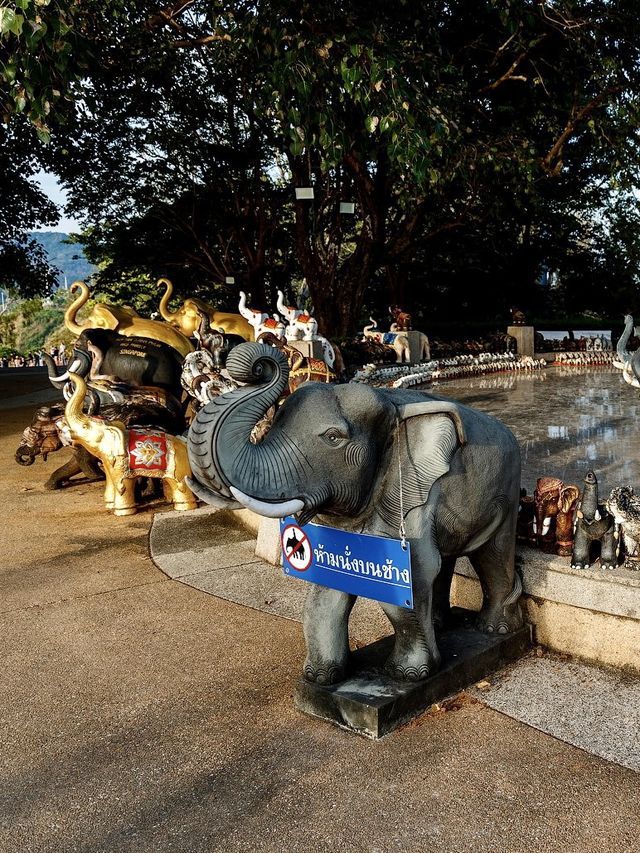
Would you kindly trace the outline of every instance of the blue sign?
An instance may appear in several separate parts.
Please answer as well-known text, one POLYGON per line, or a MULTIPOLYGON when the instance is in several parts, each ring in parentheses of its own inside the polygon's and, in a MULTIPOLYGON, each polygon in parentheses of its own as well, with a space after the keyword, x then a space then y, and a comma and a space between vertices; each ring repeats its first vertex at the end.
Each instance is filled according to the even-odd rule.
POLYGON ((413 597, 409 543, 403 547, 400 541, 379 536, 357 534, 313 523, 300 527, 292 517, 281 520, 280 525, 284 572, 290 576, 359 596, 411 609, 413 608, 413 597))

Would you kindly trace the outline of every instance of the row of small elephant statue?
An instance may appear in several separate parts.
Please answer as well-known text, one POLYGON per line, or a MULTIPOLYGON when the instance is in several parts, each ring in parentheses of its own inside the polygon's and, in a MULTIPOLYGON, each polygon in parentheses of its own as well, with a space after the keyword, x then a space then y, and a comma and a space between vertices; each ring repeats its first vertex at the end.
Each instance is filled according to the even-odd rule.
POLYGON ((548 552, 571 557, 571 567, 575 569, 590 569, 598 558, 602 569, 614 569, 622 561, 627 569, 640 568, 640 497, 636 496, 631 486, 615 487, 603 503, 599 500, 597 475, 590 469, 585 476, 582 492, 576 484, 566 484, 557 477, 543 477, 538 479, 533 496, 527 495, 524 489, 521 493, 517 532, 517 540, 548 552))

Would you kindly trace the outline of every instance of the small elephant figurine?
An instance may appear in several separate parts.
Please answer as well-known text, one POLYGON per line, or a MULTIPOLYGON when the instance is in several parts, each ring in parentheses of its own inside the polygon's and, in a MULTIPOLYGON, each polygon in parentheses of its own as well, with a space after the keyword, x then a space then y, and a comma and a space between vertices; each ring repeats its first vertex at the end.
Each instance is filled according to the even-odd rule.
POLYGON ((412 318, 410 314, 404 311, 398 306, 394 305, 389 306, 389 312, 392 318, 392 322, 390 326, 390 331, 397 332, 412 330, 412 318))
POLYGON ((256 341, 262 333, 271 333, 283 339, 285 335, 285 324, 276 313, 271 319, 268 314, 251 308, 247 307, 247 296, 243 291, 239 291, 239 311, 242 316, 253 329, 253 337, 256 341))
POLYGON ((634 489, 628 485, 612 489, 606 503, 606 508, 612 515, 616 524, 620 525, 622 548, 624 555, 624 568, 634 570, 640 569, 640 497, 634 494, 634 489))
POLYGON ((370 316, 370 325, 365 326, 363 330, 363 336, 365 340, 370 339, 378 343, 391 348, 396 352, 396 363, 410 362, 410 347, 409 340, 406 334, 395 332, 384 332, 378 329, 376 321, 370 316))
POLYGON ((575 569, 588 569, 593 561, 592 544, 600 542, 600 564, 602 569, 614 569, 617 564, 617 548, 616 525, 613 517, 607 510, 605 505, 598 502, 598 482, 594 472, 590 469, 585 476, 582 498, 577 506, 574 533, 574 542, 571 563, 571 567, 575 569))
POLYGON ((559 478, 551 477, 538 478, 534 494, 535 508, 534 531, 537 537, 538 547, 549 554, 555 552, 561 556, 568 556, 572 554, 573 544, 573 524, 575 507, 580 495, 580 491, 576 485, 563 483, 559 478))
POLYGON ((165 285, 165 291, 161 298, 159 305, 159 313, 165 321, 188 337, 193 337, 200 327, 203 313, 207 318, 212 328, 221 330, 225 335, 236 335, 246 340, 253 340, 253 330, 245 318, 239 314, 219 311, 213 306, 199 298, 190 298, 185 300, 179 309, 175 311, 170 311, 169 304, 173 291, 173 284, 168 278, 160 278, 157 283, 158 287, 165 285))
POLYGON ((535 547, 536 543, 536 536, 533 531, 535 519, 535 508, 534 497, 527 494, 526 489, 522 488, 520 494, 520 500, 516 533, 517 542, 535 547))
MULTIPOLYGON (((281 350, 258 343, 238 345, 230 354, 226 366, 233 380, 248 384, 207 404, 196 414, 188 434, 189 457, 193 473, 190 485, 196 495, 212 505, 229 509, 249 508, 261 515, 278 519, 294 513, 300 525, 314 519, 340 529, 399 539, 403 529, 411 547, 414 591, 413 611, 384 603, 382 607, 395 629, 395 646, 385 666, 393 679, 416 681, 430 676, 441 661, 434 626, 448 615, 450 585, 457 556, 466 554, 481 579, 484 600, 477 627, 488 633, 507 634, 523 625, 519 601, 522 588, 514 566, 516 524, 520 487, 520 450, 514 435, 495 418, 452 401, 439 400, 420 392, 403 389, 375 388, 361 383, 337 384, 306 382, 282 402, 269 430, 258 444, 250 440, 254 426, 283 395, 290 370, 281 350)), ((348 619, 357 596, 318 585, 311 585, 303 619, 307 649, 304 676, 309 681, 332 683, 345 679, 349 656, 348 619)))
POLYGON ((70 381, 75 389, 65 408, 65 419, 74 443, 81 445, 101 461, 106 476, 105 497, 105 507, 118 516, 132 515, 137 511, 135 483, 140 477, 161 478, 164 492, 168 500, 173 502, 174 510, 188 510, 197 508, 197 501, 183 480, 191 474, 186 445, 182 439, 167 432, 145 428, 137 431, 132 427, 128 430, 122 421, 116 420, 110 421, 87 415, 83 411, 82 406, 86 391, 86 384, 82 377, 70 372, 70 381))

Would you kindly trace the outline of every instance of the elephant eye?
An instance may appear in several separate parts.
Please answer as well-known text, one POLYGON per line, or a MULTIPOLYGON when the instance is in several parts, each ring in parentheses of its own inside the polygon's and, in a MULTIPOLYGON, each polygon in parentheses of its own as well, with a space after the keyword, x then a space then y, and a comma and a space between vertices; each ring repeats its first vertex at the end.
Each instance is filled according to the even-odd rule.
POLYGON ((324 432, 320 437, 331 447, 341 447, 348 438, 342 431, 334 427, 331 427, 324 432))

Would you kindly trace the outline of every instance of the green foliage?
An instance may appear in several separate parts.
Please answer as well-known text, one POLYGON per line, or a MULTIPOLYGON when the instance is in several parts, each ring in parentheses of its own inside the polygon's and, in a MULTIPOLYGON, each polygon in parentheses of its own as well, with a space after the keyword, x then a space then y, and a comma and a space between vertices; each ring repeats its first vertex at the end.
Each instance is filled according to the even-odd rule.
POLYGON ((37 185, 31 180, 38 167, 34 152, 38 145, 33 129, 23 121, 18 120, 7 126, 0 124, 0 236, 0 287, 28 295, 46 293, 54 284, 55 276, 42 249, 28 234, 40 225, 54 222, 56 214, 55 207, 44 195, 37 185))
POLYGON ((11 354, 35 352, 62 342, 70 344, 75 337, 64 327, 64 314, 70 295, 65 292, 59 292, 53 298, 45 300, 38 298, 20 300, 12 310, 0 316, 0 355, 3 347, 11 351, 11 354))
POLYGON ((615 283, 625 279, 636 252, 614 262, 614 238, 633 242, 630 227, 595 232, 619 194, 638 184, 640 61, 635 1, 577 0, 566 2, 439 0, 431 3, 329 2, 188 0, 172 7, 149 2, 47 3, 41 11, 29 0, 4 19, 6 111, 17 113, 21 81, 30 79, 33 91, 22 106, 38 130, 54 127, 48 163, 67 183, 73 208, 94 224, 86 239, 91 260, 103 263, 102 278, 112 292, 128 293, 127 277, 169 275, 184 295, 196 293, 232 306, 237 296, 222 285, 229 274, 263 308, 292 277, 305 278, 322 328, 341 334, 359 324, 364 309, 382 310, 389 301, 401 301, 414 312, 505 313, 510 306, 552 310, 536 283, 542 264, 564 272, 564 299, 601 299, 594 273, 615 268, 615 283), (48 27, 38 40, 38 71, 21 55, 37 13, 48 27), (314 203, 293 200, 293 186, 314 186, 314 203), (49 37, 59 22, 57 47, 73 46, 57 63, 49 37), (339 214, 340 201, 354 201, 356 216, 339 214), (594 285, 581 290, 569 283, 590 280, 594 285))
POLYGON ((86 72, 91 54, 91 47, 87 35, 96 19, 95 4, 72 0, 15 0, 11 3, 0 3, 0 78, 2 98, 0 104, 5 121, 13 114, 23 114, 31 121, 41 141, 48 142, 51 134, 50 116, 54 115, 58 121, 68 111, 73 85, 86 72))

